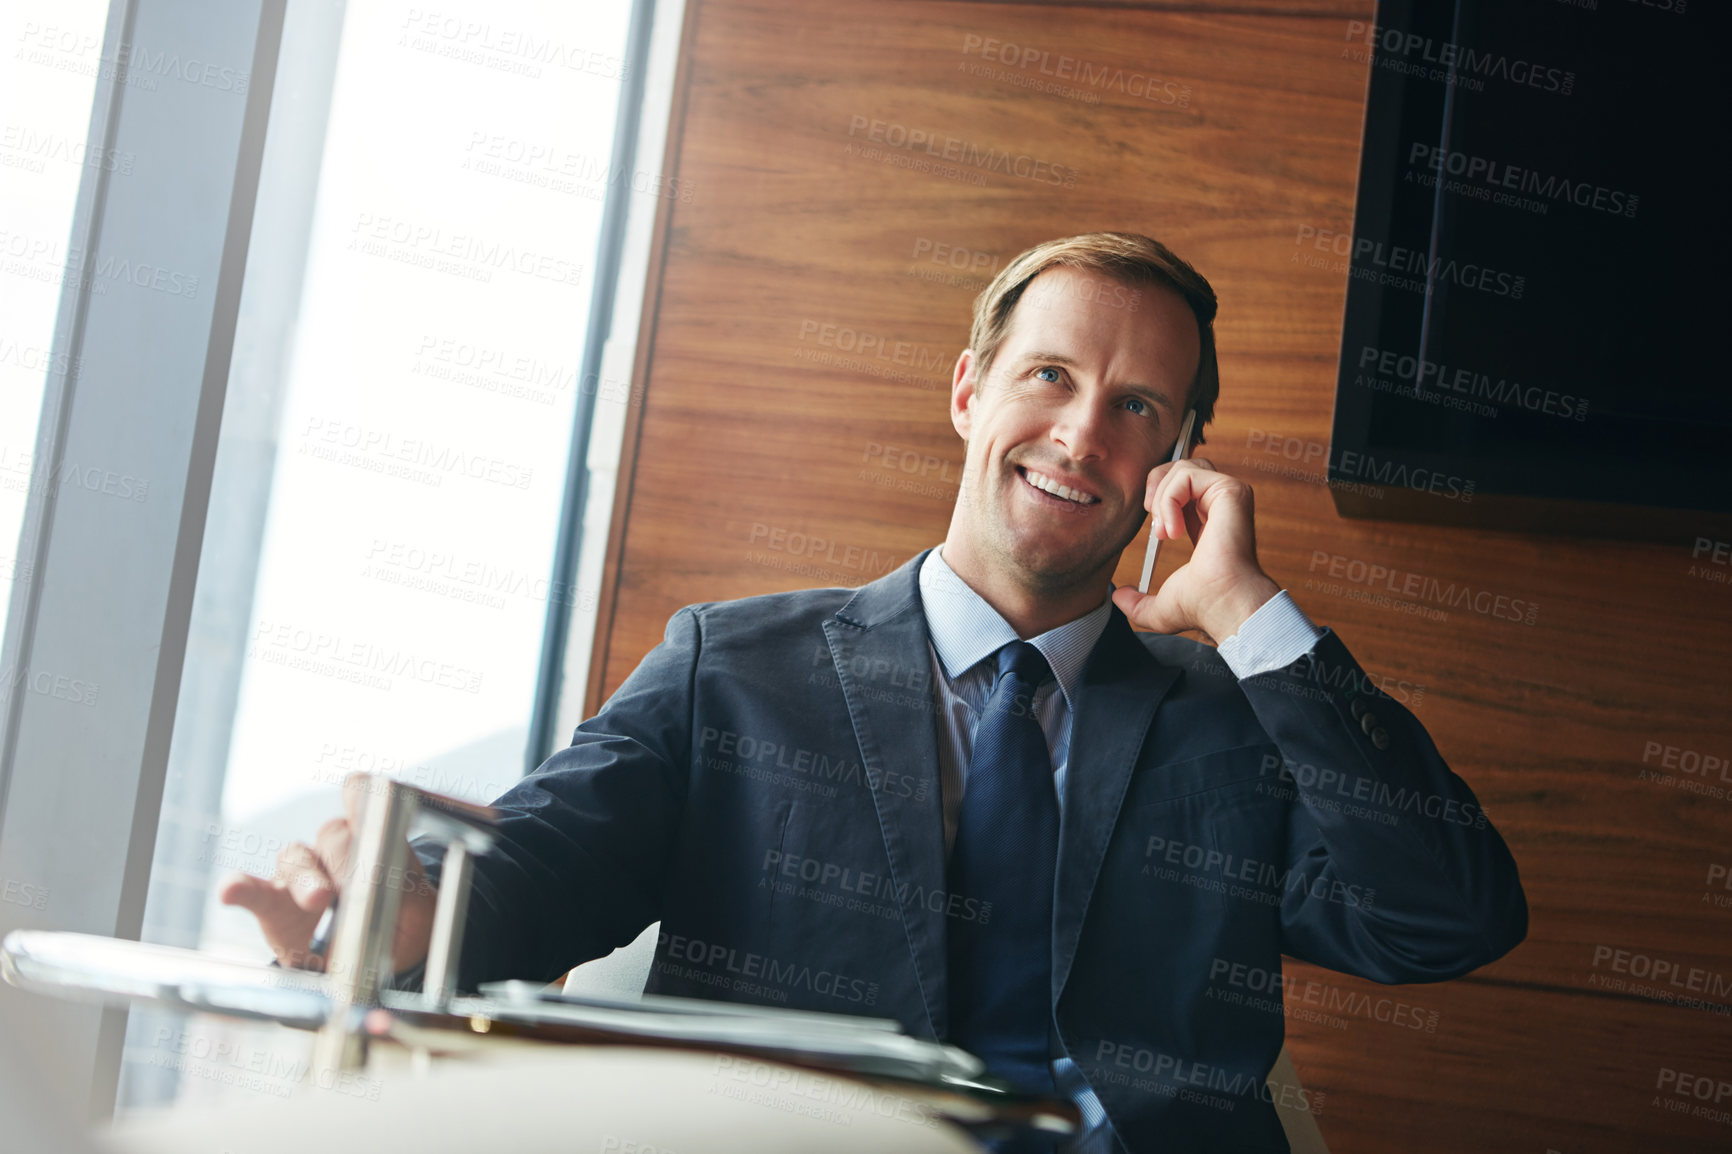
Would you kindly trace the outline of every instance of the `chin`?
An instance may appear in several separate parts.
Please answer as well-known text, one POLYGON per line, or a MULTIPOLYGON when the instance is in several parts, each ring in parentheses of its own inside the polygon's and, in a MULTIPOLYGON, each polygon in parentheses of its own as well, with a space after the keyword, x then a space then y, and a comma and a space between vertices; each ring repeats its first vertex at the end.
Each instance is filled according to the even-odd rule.
POLYGON ((1085 578, 1104 568, 1109 577, 1118 559, 1135 535, 1134 532, 1119 539, 1122 543, 1100 540, 1097 534, 1069 536, 1061 534, 1010 533, 1008 555, 1029 576, 1045 578, 1054 585, 1062 585, 1085 578))
POLYGON ((1103 559, 1093 555, 1095 551, 1087 547, 1091 543, 1055 541, 1044 539, 1040 541, 1020 541, 1009 553, 1022 571, 1043 586, 1064 586, 1090 573, 1102 564, 1103 559))

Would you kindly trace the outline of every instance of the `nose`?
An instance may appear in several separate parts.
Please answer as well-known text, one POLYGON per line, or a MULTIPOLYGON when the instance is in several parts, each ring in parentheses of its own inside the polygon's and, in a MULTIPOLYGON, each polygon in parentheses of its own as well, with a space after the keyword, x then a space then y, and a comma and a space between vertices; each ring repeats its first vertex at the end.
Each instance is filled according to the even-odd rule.
POLYGON ((1051 430, 1052 439, 1074 460, 1098 459, 1104 456, 1107 442, 1107 423, 1110 415, 1104 402, 1086 393, 1079 392, 1068 399, 1055 414, 1051 430))

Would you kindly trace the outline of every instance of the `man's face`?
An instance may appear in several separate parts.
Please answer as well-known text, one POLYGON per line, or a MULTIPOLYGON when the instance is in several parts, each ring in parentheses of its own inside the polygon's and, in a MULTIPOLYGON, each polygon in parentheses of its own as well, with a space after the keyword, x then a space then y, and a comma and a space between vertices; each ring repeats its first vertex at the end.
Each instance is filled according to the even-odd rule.
POLYGON ((970 551, 985 564, 1010 570, 1030 590, 1058 592, 1111 568, 1144 522, 1143 500, 1148 472, 1171 455, 1201 353, 1195 316, 1177 292, 1161 287, 1132 288, 1109 276, 1057 266, 1040 273, 1029 285, 1011 315, 1007 333, 984 380, 975 380, 972 352, 966 350, 958 361, 952 396, 952 423, 967 443, 957 522, 970 551))

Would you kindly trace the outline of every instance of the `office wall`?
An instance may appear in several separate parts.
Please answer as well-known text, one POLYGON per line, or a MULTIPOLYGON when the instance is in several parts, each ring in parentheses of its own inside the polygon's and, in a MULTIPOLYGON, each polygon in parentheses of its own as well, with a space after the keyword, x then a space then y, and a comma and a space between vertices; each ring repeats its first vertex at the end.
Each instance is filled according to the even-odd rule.
MULTIPOLYGON (((682 604, 873 579, 944 535, 964 454, 946 418, 947 386, 975 293, 1004 261, 1037 240, 1103 227, 1158 235, 1205 272, 1219 291, 1223 397, 1203 454, 1255 485, 1262 561, 1318 621, 1338 629, 1366 669, 1413 709, 1498 823, 1520 862, 1533 914, 1528 942, 1505 960, 1455 984, 1390 989, 1289 962, 1289 1045, 1334 1152, 1724 1150, 1732 1125, 1690 1114, 1700 1087, 1732 1086, 1732 888, 1732 777, 1703 761, 1732 754, 1726 719, 1732 638, 1727 555, 1688 539, 1641 545, 1340 519, 1323 483, 1346 272, 1324 234, 1350 232, 1367 65, 1352 22, 1372 20, 1371 3, 1135 6, 963 3, 706 0, 693 4, 670 162, 682 192, 667 204, 638 361, 644 401, 630 416, 592 673, 590 712, 622 681, 682 604), (1451 607, 1366 597, 1389 583, 1373 567, 1475 591, 1451 607), (959 161, 906 146, 915 132, 966 142, 959 161), (1022 174, 966 161, 990 149, 1029 158, 1022 174)), ((1117 574, 1134 582, 1140 546, 1117 574)), ((1187 555, 1169 545, 1163 569, 1187 555)))

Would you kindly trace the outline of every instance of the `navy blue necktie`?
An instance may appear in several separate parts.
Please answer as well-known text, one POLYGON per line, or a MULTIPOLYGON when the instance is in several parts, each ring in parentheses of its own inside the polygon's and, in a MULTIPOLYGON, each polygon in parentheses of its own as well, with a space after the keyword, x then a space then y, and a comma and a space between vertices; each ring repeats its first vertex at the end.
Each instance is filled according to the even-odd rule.
POLYGON ((1053 1093, 1049 1043, 1051 1012, 1051 939, 1059 818, 1052 763, 1043 732, 1033 712, 1034 691, 1049 675, 1049 665, 1035 646, 1017 640, 998 650, 995 684, 976 729, 948 874, 951 894, 991 904, 988 918, 947 920, 950 1040, 985 1060, 990 1072, 1030 1092, 1053 1093))

